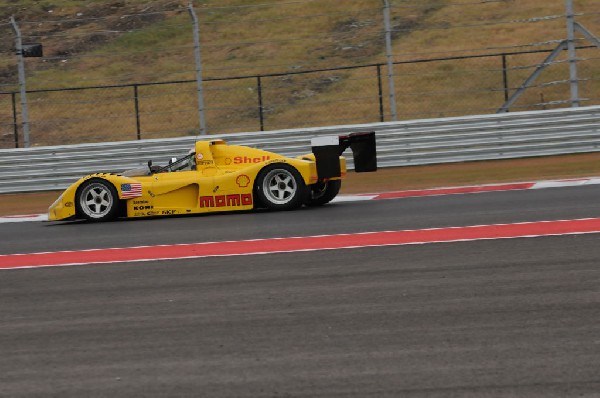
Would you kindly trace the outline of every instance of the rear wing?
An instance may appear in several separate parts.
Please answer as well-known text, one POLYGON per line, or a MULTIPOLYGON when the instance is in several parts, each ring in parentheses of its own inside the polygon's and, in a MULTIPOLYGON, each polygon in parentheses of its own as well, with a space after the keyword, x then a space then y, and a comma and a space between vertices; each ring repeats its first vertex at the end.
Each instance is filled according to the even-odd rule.
POLYGON ((332 178, 341 176, 339 157, 348 148, 352 149, 354 161, 354 168, 356 172, 373 172, 377 170, 376 144, 375 136, 375 132, 368 132, 366 133, 354 133, 336 137, 337 136, 318 137, 311 140, 312 151, 315 156, 318 175, 320 179, 332 178))

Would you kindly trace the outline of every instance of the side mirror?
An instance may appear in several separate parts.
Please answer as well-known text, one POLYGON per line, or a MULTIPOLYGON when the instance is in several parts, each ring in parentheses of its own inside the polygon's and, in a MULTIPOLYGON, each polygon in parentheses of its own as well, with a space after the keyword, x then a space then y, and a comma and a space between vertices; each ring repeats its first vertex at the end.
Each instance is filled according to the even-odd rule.
POLYGON ((152 174, 152 160, 149 160, 147 164, 148 165, 149 173, 150 174, 152 174))

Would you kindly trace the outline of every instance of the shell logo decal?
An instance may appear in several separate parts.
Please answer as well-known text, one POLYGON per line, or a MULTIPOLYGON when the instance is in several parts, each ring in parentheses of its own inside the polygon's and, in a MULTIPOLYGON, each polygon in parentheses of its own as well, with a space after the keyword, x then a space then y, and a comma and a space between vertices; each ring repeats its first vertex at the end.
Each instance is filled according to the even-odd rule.
POLYGON ((250 182, 250 178, 246 175, 241 175, 236 178, 236 182, 239 187, 244 188, 248 186, 250 182))

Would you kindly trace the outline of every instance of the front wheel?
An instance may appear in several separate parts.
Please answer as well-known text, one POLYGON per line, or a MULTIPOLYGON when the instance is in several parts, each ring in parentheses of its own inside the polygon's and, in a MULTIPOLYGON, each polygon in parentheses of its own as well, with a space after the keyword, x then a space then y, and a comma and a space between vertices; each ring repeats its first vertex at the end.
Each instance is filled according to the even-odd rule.
POLYGON ((310 186, 310 194, 305 205, 310 206, 320 206, 328 203, 336 197, 340 190, 341 186, 341 180, 332 180, 325 182, 321 182, 311 185, 310 186))
POLYGON ((258 175, 256 180, 255 191, 260 203, 266 207, 273 210, 290 210, 302 206, 306 196, 306 186, 299 172, 293 167, 286 164, 274 164, 264 168, 258 175))
POLYGON ((90 221, 107 221, 116 218, 118 211, 119 200, 117 191, 112 184, 100 179, 92 179, 83 183, 79 189, 76 198, 76 207, 78 215, 90 221))

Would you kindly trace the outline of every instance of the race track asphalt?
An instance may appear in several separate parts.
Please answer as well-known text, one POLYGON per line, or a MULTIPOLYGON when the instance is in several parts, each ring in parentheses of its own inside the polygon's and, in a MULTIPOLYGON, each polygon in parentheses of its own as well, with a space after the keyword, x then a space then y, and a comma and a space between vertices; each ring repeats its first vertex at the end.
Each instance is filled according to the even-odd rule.
MULTIPOLYGON (((593 234, 276 254, 0 271, 0 397, 192 396, 197 397, 484 397, 511 396, 542 397, 597 396, 600 390, 600 249, 598 234, 593 234)), ((25 223, 0 225, 0 254, 360 232, 600 217, 599 186, 347 203, 285 213, 264 212, 130 221, 101 224, 73 223, 25 223)))

